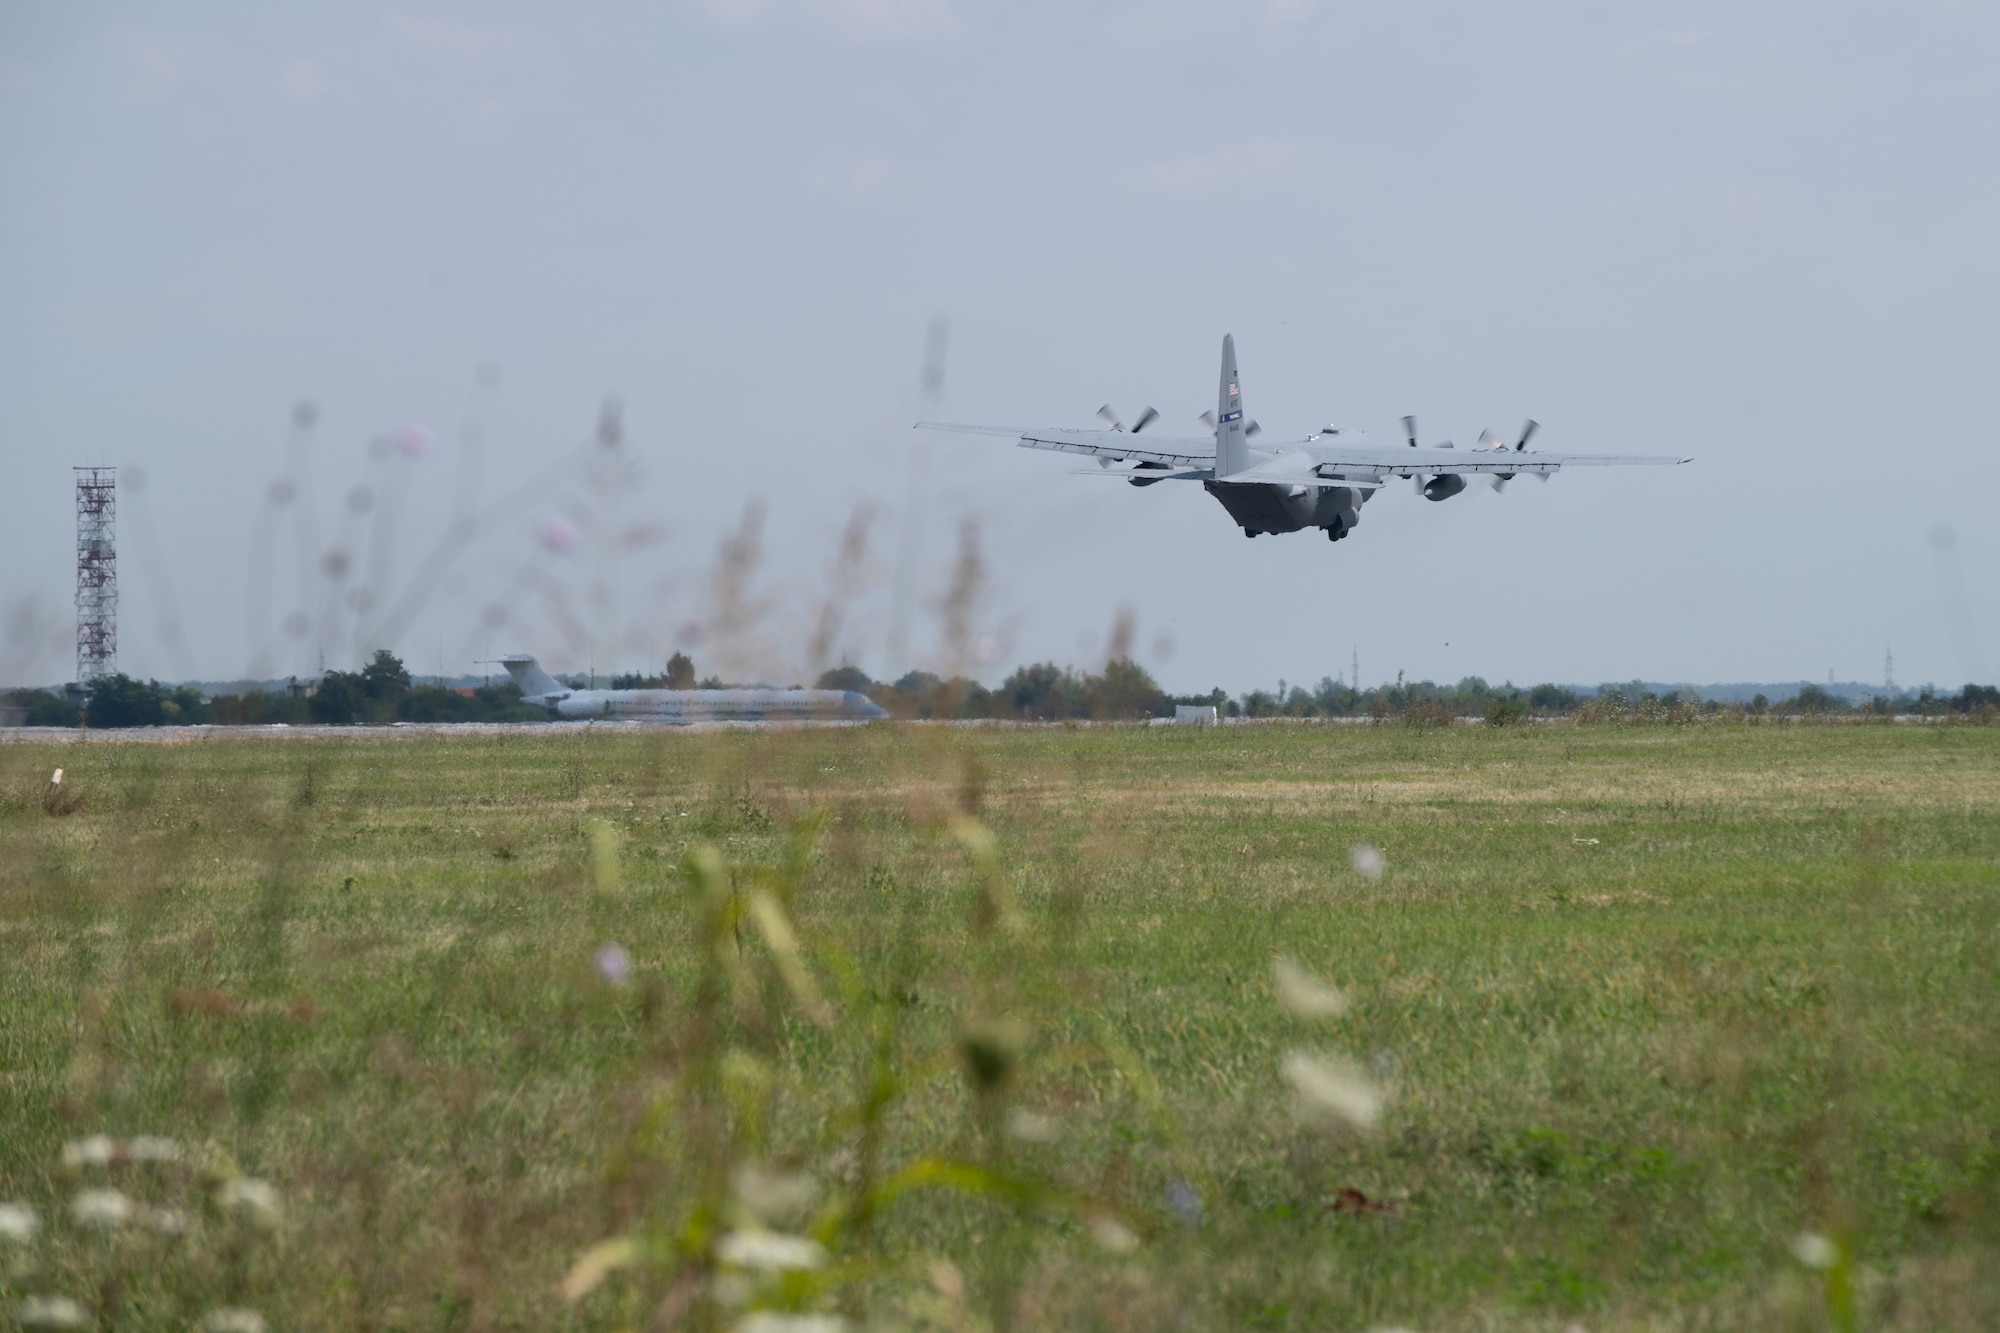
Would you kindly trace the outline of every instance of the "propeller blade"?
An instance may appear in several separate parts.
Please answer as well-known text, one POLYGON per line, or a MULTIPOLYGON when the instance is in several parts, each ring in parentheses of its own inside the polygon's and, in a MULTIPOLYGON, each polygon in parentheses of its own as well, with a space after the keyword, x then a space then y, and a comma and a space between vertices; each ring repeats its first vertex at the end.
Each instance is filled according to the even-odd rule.
POLYGON ((1155 408, 1147 406, 1142 412, 1131 427, 1129 432, 1136 435, 1157 418, 1159 414, 1155 408))
POLYGON ((1545 483, 1550 479, 1551 474, 1546 472, 1538 472, 1534 474, 1540 482, 1545 483))
POLYGON ((1446 440, 1437 447, 1444 449, 1451 449, 1455 448, 1454 443, 1450 440, 1446 440))
POLYGON ((1489 429, 1482 429, 1478 442, 1478 447, 1482 449, 1502 450, 1506 448, 1504 441, 1489 429))
POLYGON ((1417 421, 1415 415, 1405 415, 1401 420, 1409 447, 1417 448, 1417 421))
POLYGON ((1107 403, 1099 408, 1096 415, 1105 422, 1111 430, 1121 432, 1125 429, 1112 407, 1107 403))
POLYGON ((1507 482, 1510 478, 1506 476, 1496 476, 1491 479, 1492 489, 1497 493, 1503 493, 1505 489, 1507 482))
POLYGON ((1256 435, 1261 432, 1261 426, 1256 420, 1252 419, 1246 424, 1244 432, 1246 438, 1256 435))
POLYGON ((1203 411, 1198 418, 1205 424, 1212 436, 1217 433, 1217 417, 1212 411, 1203 411))
POLYGON ((1517 452, 1525 450, 1526 445, 1539 428, 1539 423, 1533 419, 1526 419, 1521 434, 1517 443, 1514 447, 1517 452))
POLYGON ((1412 477, 1414 492, 1420 499, 1423 495, 1424 491, 1424 477, 1420 474, 1413 474, 1412 477))

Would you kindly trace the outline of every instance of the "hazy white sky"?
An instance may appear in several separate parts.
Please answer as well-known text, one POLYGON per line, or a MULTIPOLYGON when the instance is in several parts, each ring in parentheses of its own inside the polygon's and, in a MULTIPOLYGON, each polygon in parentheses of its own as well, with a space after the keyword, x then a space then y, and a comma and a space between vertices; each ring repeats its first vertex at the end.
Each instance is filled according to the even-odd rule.
POLYGON ((0 595, 9 607, 2 676, 46 682, 71 675, 72 465, 137 465, 122 513, 122 667, 164 679, 352 664, 357 586, 400 600, 447 523, 477 366, 494 365, 478 501, 530 488, 434 580, 389 642, 419 671, 464 670, 487 649, 536 651, 558 667, 640 665, 714 620, 717 543, 760 501, 764 543, 748 592, 765 675, 798 674, 849 513, 875 500, 874 553, 834 649, 879 675, 937 662, 936 609, 962 519, 978 520, 991 586, 978 611, 988 680, 1027 658, 1093 665, 1123 609, 1140 658, 1172 687, 1244 689, 1341 673, 1358 645, 1363 675, 1530 680, 1876 678, 1891 644, 1902 681, 1962 682, 2000 653, 1991 459, 2000 280, 2000 8, 1987 4, 1040 3, 1035 0, 660 0, 634 5, 12 5, 0 10, 0 595), (1198 430, 1223 332, 1236 334, 1251 413, 1278 435, 1338 422, 1387 442, 1415 411, 1427 442, 1540 419, 1548 450, 1694 454, 1687 468, 1575 474, 1431 504, 1391 489, 1338 547, 1310 534, 1247 541, 1198 485, 1132 488, 1068 474, 1075 460, 906 429, 916 417, 1081 427, 1100 402, 1161 408, 1163 430, 1198 430), (314 401, 312 562, 338 546, 352 569, 335 589, 302 575, 294 512, 268 507, 297 401, 314 401), (618 474, 549 467, 589 439, 607 393, 624 404, 618 474), (918 383, 927 323, 950 319, 943 400, 926 404, 918 383), (403 496, 395 549, 370 543, 403 496), (892 661, 899 589, 916 609, 892 661))

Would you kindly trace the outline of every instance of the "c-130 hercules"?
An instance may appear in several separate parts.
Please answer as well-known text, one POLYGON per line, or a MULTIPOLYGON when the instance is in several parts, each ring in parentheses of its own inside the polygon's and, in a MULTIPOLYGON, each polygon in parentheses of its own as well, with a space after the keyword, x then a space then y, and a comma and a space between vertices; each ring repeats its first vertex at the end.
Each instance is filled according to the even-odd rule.
POLYGON ((1552 454, 1525 450, 1539 423, 1529 420, 1513 446, 1483 430, 1478 448, 1449 456, 1451 442, 1418 452, 1415 417, 1402 418, 1408 449, 1375 447, 1362 433, 1331 426, 1300 441, 1271 445, 1251 444, 1261 427, 1244 417, 1233 337, 1224 335, 1217 412, 1202 414, 1214 438, 1139 436, 1159 414, 1149 406, 1127 431, 1108 405, 1099 410, 1108 430, 1033 430, 919 421, 917 428, 1016 437, 1019 446, 1097 457, 1099 466, 1078 474, 1120 477, 1141 488, 1166 480, 1201 481, 1248 537, 1320 528, 1332 542, 1346 537, 1358 523, 1362 505, 1391 477, 1412 477, 1417 493, 1435 502, 1463 492, 1469 476, 1488 476, 1496 492, 1517 475, 1530 474, 1544 481, 1564 466, 1671 465, 1692 461, 1682 457, 1552 454))

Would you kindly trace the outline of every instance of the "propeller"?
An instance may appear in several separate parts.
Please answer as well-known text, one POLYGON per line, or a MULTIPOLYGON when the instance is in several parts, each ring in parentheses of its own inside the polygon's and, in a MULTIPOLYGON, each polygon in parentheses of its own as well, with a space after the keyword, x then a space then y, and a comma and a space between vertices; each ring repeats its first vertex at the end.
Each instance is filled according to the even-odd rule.
MULTIPOLYGON (((1524 423, 1521 433, 1516 443, 1512 448, 1514 452, 1522 452, 1531 438, 1539 428, 1539 423, 1532 419, 1527 419, 1524 423)), ((1504 473, 1495 476, 1491 484, 1496 493, 1503 492, 1507 482, 1513 479, 1515 473, 1504 473)), ((1482 444, 1486 444, 1489 438, 1492 442, 1490 447, 1504 450, 1508 447, 1497 437, 1492 436, 1490 431, 1484 431, 1481 437, 1482 444)), ((1535 474, 1541 481, 1546 482, 1548 474, 1539 472, 1535 474)))
POLYGON ((1244 433, 1246 438, 1256 435, 1261 432, 1261 426, 1254 418, 1245 424, 1244 433))
POLYGON ((1413 448, 1417 447, 1416 417, 1412 415, 1407 415, 1401 418, 1401 423, 1404 429, 1408 446, 1413 448))
MULTIPOLYGON (((1109 404, 1104 404, 1095 414, 1106 423, 1112 431, 1126 433, 1127 429, 1109 404)), ((1137 434, 1157 418, 1159 414, 1156 409, 1148 406, 1142 412, 1130 428, 1128 433, 1137 434)))
POLYGON ((1198 418, 1206 425, 1211 435, 1215 435, 1218 429, 1216 415, 1211 411, 1203 411, 1198 418))

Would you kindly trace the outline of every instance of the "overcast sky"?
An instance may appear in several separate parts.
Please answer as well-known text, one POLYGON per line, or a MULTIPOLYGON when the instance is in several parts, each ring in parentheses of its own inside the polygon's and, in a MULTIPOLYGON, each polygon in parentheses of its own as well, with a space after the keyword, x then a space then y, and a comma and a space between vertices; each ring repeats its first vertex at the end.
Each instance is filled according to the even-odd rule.
POLYGON ((384 640, 420 672, 465 671, 486 651, 538 651, 552 667, 630 668, 691 643, 703 665, 748 653, 770 679, 806 671, 842 535, 858 505, 874 516, 853 606, 821 649, 880 675, 943 662, 938 613, 964 520, 977 520, 987 579, 972 635, 989 683, 1021 659, 1095 665, 1122 612, 1137 656, 1173 689, 1250 688, 1343 673, 1357 649, 1365 679, 1874 679, 1893 645, 1900 681, 1964 682, 2000 654, 1993 391, 2000 291, 2000 7, 1983 3, 1498 4, 755 0, 520 7, 11 4, 0 10, 0 582, 9 680, 70 677, 74 464, 121 465, 122 668, 168 679, 343 666, 384 640), (1429 503, 1391 487, 1337 547, 1310 533, 1249 541, 1195 484, 1132 489, 999 440, 912 433, 915 418, 1086 427, 1099 403, 1162 410, 1161 430, 1199 432, 1224 332, 1236 335, 1249 411, 1277 436, 1337 423, 1392 443, 1413 411, 1428 443, 1540 419, 1547 450, 1693 454, 1687 468, 1590 471, 1429 503), (761 502, 762 544, 735 608, 715 588, 718 543, 761 502), (316 404, 306 493, 280 506, 299 402, 316 404), (464 549, 423 566, 451 517, 510 496, 464 549), (921 387, 927 326, 948 319, 941 391, 921 387), (484 421, 477 485, 459 473, 466 423, 484 421), (590 444, 607 395, 623 405, 614 448, 590 444))

